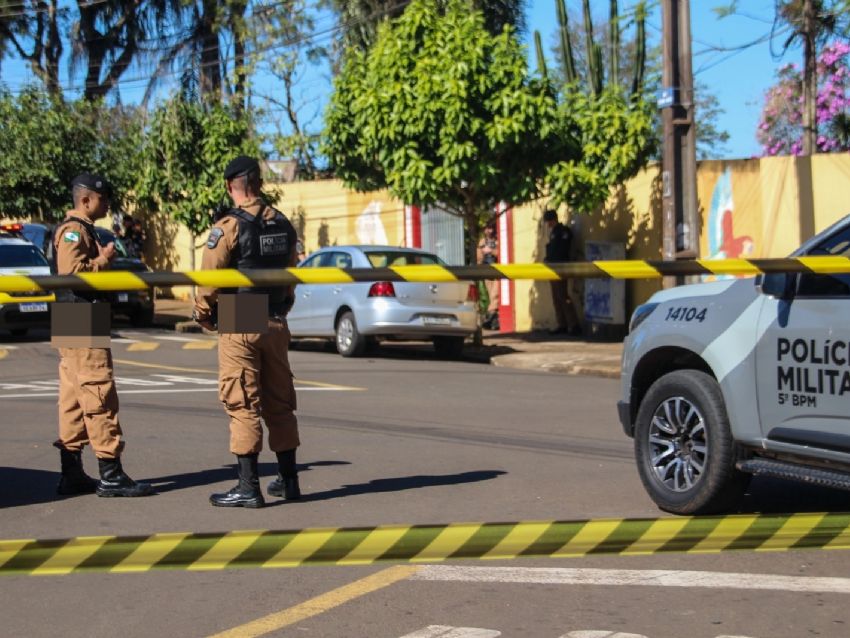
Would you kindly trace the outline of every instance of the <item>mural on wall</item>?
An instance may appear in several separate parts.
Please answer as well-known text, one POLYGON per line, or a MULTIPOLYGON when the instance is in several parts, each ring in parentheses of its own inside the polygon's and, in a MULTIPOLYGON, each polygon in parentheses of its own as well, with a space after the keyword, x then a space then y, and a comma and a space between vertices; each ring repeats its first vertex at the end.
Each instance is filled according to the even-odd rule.
POLYGON ((372 200, 356 219, 356 233, 360 244, 375 245, 388 245, 387 234, 380 216, 381 214, 381 202, 372 200))
POLYGON ((722 259, 745 258, 753 254, 754 244, 752 237, 745 235, 736 236, 734 232, 734 205, 731 181, 731 168, 727 167, 721 175, 714 189, 709 213, 708 228, 709 253, 711 259, 722 259))

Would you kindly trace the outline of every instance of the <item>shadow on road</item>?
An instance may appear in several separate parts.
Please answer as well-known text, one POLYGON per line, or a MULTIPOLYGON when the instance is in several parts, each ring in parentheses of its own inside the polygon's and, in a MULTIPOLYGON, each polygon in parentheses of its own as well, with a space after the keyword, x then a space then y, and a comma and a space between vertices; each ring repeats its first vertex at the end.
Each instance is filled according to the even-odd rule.
POLYGON ((737 508, 735 513, 748 514, 758 513, 769 514, 801 513, 812 512, 842 512, 850 509, 850 492, 767 477, 755 477, 751 482, 747 492, 737 508))
MULTIPOLYGON (((152 477, 144 480, 151 483, 159 493, 213 484, 237 479, 236 464, 232 464, 222 467, 168 476, 152 477)), ((308 471, 315 467, 321 467, 343 465, 350 465, 349 461, 318 461, 307 463, 298 463, 299 472, 308 471)), ((276 476, 278 467, 276 463, 258 463, 258 469, 260 477, 269 477, 276 476)))
MULTIPOLYGON (((69 498, 77 498, 77 496, 60 496, 55 493, 60 476, 59 471, 49 471, 15 467, 0 466, 0 509, 52 502, 69 498)), ((236 465, 226 466, 189 473, 141 479, 154 485, 156 493, 164 493, 169 491, 213 484, 232 480, 236 481, 236 465)), ((348 461, 317 461, 317 462, 298 464, 299 471, 304 472, 316 467, 343 465, 350 465, 348 461)), ((259 468, 260 476, 265 477, 275 476, 277 472, 277 463, 260 463, 259 468)), ((98 473, 89 469, 89 474, 96 478, 98 473)))
POLYGON ((59 479, 59 471, 55 472, 23 468, 0 466, 0 509, 10 507, 50 502, 70 497, 61 497, 56 494, 56 489, 59 479))
MULTIPOLYGON (((489 364, 493 356, 515 353, 516 349, 508 345, 494 344, 485 344, 477 347, 467 342, 461 358, 447 358, 437 354, 429 343, 401 341, 387 341, 375 346, 371 346, 361 358, 368 360, 427 360, 438 361, 451 360, 469 363, 476 363, 489 364)), ((291 350, 325 353, 329 356, 339 357, 332 342, 328 340, 310 339, 299 339, 291 345, 291 350)))
POLYGON ((419 475, 379 479, 375 479, 366 483, 347 485, 332 490, 304 495, 301 500, 310 502, 327 500, 367 494, 404 491, 423 488, 453 485, 491 480, 507 472, 496 470, 483 470, 445 475, 419 475))

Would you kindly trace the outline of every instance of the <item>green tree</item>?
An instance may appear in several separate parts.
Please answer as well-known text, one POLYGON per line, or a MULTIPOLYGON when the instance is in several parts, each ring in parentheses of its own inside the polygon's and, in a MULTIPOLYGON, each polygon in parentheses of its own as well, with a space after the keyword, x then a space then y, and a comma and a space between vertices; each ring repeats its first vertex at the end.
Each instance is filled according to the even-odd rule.
POLYGON ((565 203, 578 212, 589 212, 605 202, 612 187, 631 177, 646 164, 655 147, 653 124, 654 110, 645 90, 645 1, 638 2, 634 10, 635 38, 626 48, 631 52, 631 80, 628 87, 624 86, 619 60, 620 55, 622 23, 617 1, 613 0, 609 3, 607 78, 603 47, 598 43, 591 16, 589 0, 583 0, 584 35, 586 56, 584 61, 575 58, 573 43, 576 39, 571 32, 564 0, 555 0, 558 11, 560 55, 565 81, 558 94, 558 134, 561 148, 579 148, 577 155, 560 157, 548 168, 546 178, 554 204, 565 203))
POLYGON ((233 109, 218 104, 206 105, 188 100, 183 96, 177 96, 158 108, 154 113, 141 149, 140 172, 136 190, 140 206, 149 212, 162 213, 185 226, 189 231, 193 239, 211 226, 214 211, 227 200, 222 172, 228 160, 239 154, 259 156, 259 143, 250 135, 251 123, 247 116, 235 114, 233 109))
POLYGON ((327 113, 324 151, 339 177, 350 187, 363 191, 386 187, 402 201, 424 205, 437 203, 463 218, 469 236, 470 260, 473 264, 481 219, 490 215, 500 200, 518 205, 539 196, 544 169, 553 158, 570 153, 553 138, 556 103, 546 83, 528 78, 524 52, 509 27, 496 37, 486 29, 482 13, 470 10, 466 0, 414 0, 396 22, 381 24, 375 45, 367 52, 352 50, 335 82, 327 113))
POLYGON ((136 175, 135 159, 140 121, 136 111, 104 107, 100 102, 92 103, 85 101, 65 102, 36 88, 28 88, 16 97, 7 92, 0 94, 0 119, 4 124, 0 129, 0 213, 12 217, 32 217, 47 220, 61 220, 71 205, 70 184, 74 176, 85 171, 97 171, 109 176, 116 189, 115 206, 125 206, 136 175))
MULTIPOLYGON (((375 42, 379 25, 385 20, 395 19, 403 13, 408 3, 404 0, 332 0, 331 4, 337 14, 339 23, 343 28, 342 48, 354 47, 365 51, 375 42)), ((472 8, 480 10, 483 14, 486 28, 494 35, 498 35, 506 24, 520 31, 524 30, 526 0, 468 0, 472 8)))

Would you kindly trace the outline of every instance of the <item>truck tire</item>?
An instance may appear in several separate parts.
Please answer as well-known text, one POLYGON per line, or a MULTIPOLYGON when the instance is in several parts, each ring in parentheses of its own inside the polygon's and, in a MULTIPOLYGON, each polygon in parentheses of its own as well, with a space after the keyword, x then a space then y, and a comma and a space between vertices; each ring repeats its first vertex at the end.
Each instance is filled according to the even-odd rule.
POLYGON ((353 313, 348 310, 342 314, 337 322, 335 342, 338 353, 344 357, 354 357, 359 356, 365 351, 366 343, 365 337, 359 333, 353 313))
POLYGON ((712 376, 698 370, 679 370, 664 375, 650 387, 639 407, 635 430, 635 451, 638 470, 645 488, 659 508, 672 513, 686 515, 717 513, 730 509, 739 501, 751 477, 735 468, 740 452, 733 440, 720 386, 712 376))

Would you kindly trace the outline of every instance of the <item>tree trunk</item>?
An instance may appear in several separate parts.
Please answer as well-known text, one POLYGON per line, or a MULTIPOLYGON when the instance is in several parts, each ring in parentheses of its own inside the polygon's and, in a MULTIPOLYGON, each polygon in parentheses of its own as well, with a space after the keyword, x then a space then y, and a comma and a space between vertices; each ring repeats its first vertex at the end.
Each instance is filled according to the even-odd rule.
POLYGON ((221 102, 221 59, 217 25, 219 6, 215 0, 202 0, 202 14, 198 25, 200 53, 200 84, 202 100, 209 102, 216 103, 221 102))
POLYGON ((245 14, 247 10, 247 2, 239 1, 230 3, 231 19, 231 30, 234 41, 234 80, 233 102, 236 113, 240 114, 244 111, 246 104, 246 89, 247 81, 246 52, 247 30, 245 26, 245 14))
POLYGON ((816 29, 814 0, 803 0, 803 11, 804 68, 803 83, 803 104, 802 123, 803 129, 802 152, 804 156, 811 156, 816 150, 817 126, 816 115, 817 74, 815 33, 816 29))

